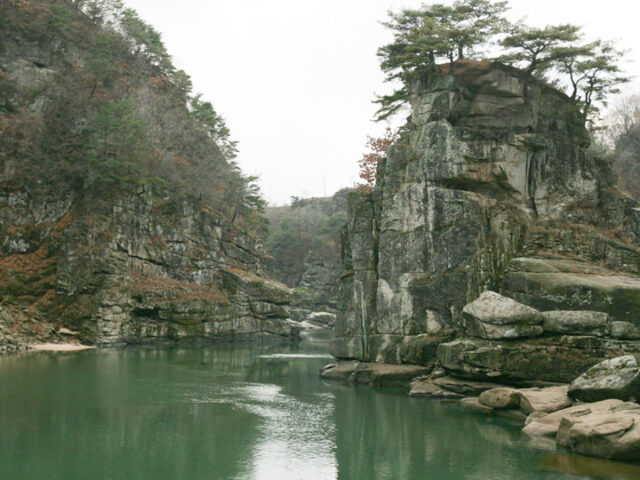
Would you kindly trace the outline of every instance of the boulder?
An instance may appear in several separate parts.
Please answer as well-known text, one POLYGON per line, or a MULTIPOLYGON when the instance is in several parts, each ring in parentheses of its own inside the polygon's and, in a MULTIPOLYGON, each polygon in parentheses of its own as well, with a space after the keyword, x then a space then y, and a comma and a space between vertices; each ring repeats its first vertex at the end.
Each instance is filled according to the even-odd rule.
POLYGON ((593 402, 610 398, 625 400, 640 398, 640 370, 637 359, 631 354, 602 361, 588 370, 573 381, 570 385, 568 394, 573 398, 586 402, 593 402))
POLYGON ((583 335, 606 336, 610 334, 610 324, 609 315, 603 312, 587 311, 560 311, 556 310, 542 313, 544 319, 543 328, 545 333, 576 335, 583 335))
POLYGON ((541 412, 550 413, 570 407, 574 403, 568 395, 568 385, 557 386, 542 388, 534 388, 520 389, 520 408, 524 413, 529 414, 536 412, 541 412))
POLYGON ((612 399, 602 401, 593 403, 575 405, 571 407, 551 413, 537 412, 530 414, 527 418, 522 432, 530 436, 537 436, 554 438, 558 432, 562 418, 580 418, 592 414, 596 414, 607 413, 613 408, 624 403, 620 400, 612 399))
POLYGON ((479 396, 478 399, 480 403, 486 406, 497 409, 514 409, 519 407, 521 394, 518 390, 505 387, 499 387, 482 392, 479 396))
POLYGON ((320 372, 321 378, 332 380, 340 380, 369 385, 386 386, 408 386, 413 378, 428 374, 430 369, 418 366, 374 363, 363 363, 356 361, 348 361, 328 365, 322 368, 320 372))
POLYGON ((492 413, 494 409, 480 402, 478 397, 466 397, 459 402, 464 406, 487 414, 492 413))
POLYGON ((543 318, 541 313, 532 308, 517 302, 511 298, 505 297, 493 291, 485 291, 475 300, 464 307, 463 314, 465 318, 470 317, 484 323, 488 323, 496 325, 508 325, 525 322, 531 324, 539 324, 543 323, 543 318))
POLYGON ((461 339, 440 344, 437 351, 437 359, 446 372, 452 376, 500 383, 515 383, 537 381, 561 383, 569 383, 590 368, 605 359, 629 352, 637 352, 640 348, 640 342, 621 341, 591 336, 547 336, 530 339, 523 339, 519 341, 490 341, 479 339, 461 339))
POLYGON ((459 399, 464 397, 464 395, 448 390, 444 389, 438 385, 428 377, 419 377, 412 380, 410 386, 409 396, 414 397, 428 397, 444 399, 459 399))
POLYGON ((640 329, 634 325, 628 322, 620 321, 615 321, 611 323, 611 328, 610 335, 612 338, 624 340, 635 340, 640 339, 640 329))
POLYGON ((460 404, 465 407, 473 409, 485 414, 490 414, 518 421, 523 421, 525 417, 523 413, 518 409, 510 409, 494 408, 486 405, 479 401, 479 397, 467 397, 460 400, 460 404))
POLYGON ((633 403, 623 403, 603 412, 591 412, 585 415, 577 416, 564 416, 560 423, 557 435, 557 445, 567 448, 576 453, 610 459, 636 461, 640 460, 640 405, 633 403))
POLYGON ((540 336, 543 332, 542 326, 543 317, 540 312, 492 291, 486 291, 481 294, 479 298, 468 304, 463 308, 464 327, 466 332, 469 336, 487 339, 509 339, 540 336))
POLYGON ((501 387, 501 385, 494 383, 460 379, 448 376, 443 376, 438 378, 433 379, 432 382, 439 387, 443 389, 467 396, 477 396, 487 390, 501 387))

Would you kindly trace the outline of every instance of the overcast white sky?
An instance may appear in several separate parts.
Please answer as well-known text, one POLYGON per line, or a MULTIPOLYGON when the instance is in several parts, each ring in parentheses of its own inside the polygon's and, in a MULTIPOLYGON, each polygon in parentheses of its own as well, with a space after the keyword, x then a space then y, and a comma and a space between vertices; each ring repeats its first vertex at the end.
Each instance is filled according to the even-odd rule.
MULTIPOLYGON (((391 40, 391 34, 379 24, 389 9, 397 10, 430 2, 410 0, 173 0, 125 0, 126 5, 136 9, 143 18, 160 32, 176 66, 185 70, 192 78, 196 92, 201 92, 225 118, 234 138, 240 142, 239 162, 246 173, 260 175, 260 184, 267 200, 273 204, 287 204, 291 196, 322 196, 358 182, 357 161, 364 152, 367 134, 381 134, 386 126, 370 122, 377 107, 371 103, 376 94, 388 91, 378 67, 377 48, 391 40)), ((640 8, 633 0, 511 0, 510 19, 515 20, 524 17, 533 25, 571 23, 582 25, 587 36, 618 40, 620 48, 631 49, 627 71, 636 77, 625 89, 630 92, 640 90, 640 28, 638 22, 640 8)))

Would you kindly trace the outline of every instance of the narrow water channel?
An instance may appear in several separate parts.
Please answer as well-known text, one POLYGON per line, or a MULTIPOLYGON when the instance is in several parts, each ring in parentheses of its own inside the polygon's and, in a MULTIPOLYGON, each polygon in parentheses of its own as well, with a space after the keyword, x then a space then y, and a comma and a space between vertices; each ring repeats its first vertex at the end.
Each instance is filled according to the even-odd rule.
POLYGON ((74 479, 147 480, 169 479, 290 480, 348 480, 461 479, 498 480, 616 478, 637 478, 638 469, 625 472, 625 466, 602 463, 580 473, 585 463, 574 457, 532 447, 515 424, 462 409, 454 403, 409 399, 403 391, 351 386, 319 380, 318 369, 331 360, 327 353, 327 333, 310 334, 300 344, 283 346, 227 345, 196 347, 110 349, 69 354, 26 354, 0 357, 0 479, 74 479))

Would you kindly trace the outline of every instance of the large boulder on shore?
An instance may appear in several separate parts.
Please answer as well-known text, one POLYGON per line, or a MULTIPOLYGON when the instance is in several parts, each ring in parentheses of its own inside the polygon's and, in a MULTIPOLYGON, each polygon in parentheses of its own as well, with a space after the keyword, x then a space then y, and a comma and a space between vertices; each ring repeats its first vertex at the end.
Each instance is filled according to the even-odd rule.
POLYGON ((440 344, 437 351, 437 359, 448 374, 458 377, 504 383, 539 381, 569 383, 590 368, 605 359, 639 351, 640 342, 620 341, 600 337, 586 336, 551 336, 511 341, 491 341, 480 339, 461 339, 440 344))
POLYGON ((534 309, 491 291, 485 291, 477 299, 463 307, 464 328, 469 336, 487 339, 509 339, 540 336, 543 332, 542 326, 543 318, 541 313, 534 309))
POLYGON ((430 368, 418 366, 375 363, 364 363, 356 361, 349 361, 327 365, 320 370, 320 377, 329 380, 339 380, 362 384, 381 386, 408 386, 413 378, 426 375, 430 372, 430 368))
POLYGON ((580 404, 561 410, 552 413, 536 412, 530 414, 527 418, 522 432, 533 437, 546 437, 555 438, 563 418, 581 418, 591 414, 602 414, 610 412, 613 408, 624 403, 620 400, 612 399, 602 401, 588 404, 580 404))
POLYGON ((480 403, 489 407, 499 409, 514 409, 519 407, 521 394, 518 390, 506 387, 500 387, 484 391, 479 395, 478 399, 480 403))
POLYGON ((560 423, 556 439, 557 445, 567 448, 576 453, 610 459, 634 461, 640 460, 640 405, 628 402, 615 406, 604 412, 593 412, 580 416, 564 416, 560 423))
POLYGON ((594 366, 581 375, 572 382, 568 392, 571 397, 586 402, 593 402, 610 398, 615 398, 623 400, 640 399, 640 367, 636 358, 632 355, 627 355, 606 360, 594 366))
POLYGON ((580 404, 548 414, 536 411, 527 417, 523 433, 535 437, 540 436, 544 437, 555 438, 558 446, 566 448, 575 453, 608 459, 636 461, 640 459, 640 405, 629 402, 625 403, 618 399, 608 399, 599 402, 580 404))
POLYGON ((520 408, 524 413, 529 414, 536 412, 541 412, 550 413, 570 407, 574 403, 568 395, 568 385, 555 386, 543 388, 530 388, 520 389, 520 408))
POLYGON ((603 312, 587 311, 563 311, 555 310, 542 313, 544 319, 543 328, 545 333, 576 335, 583 335, 606 336, 610 334, 610 324, 609 315, 603 312))

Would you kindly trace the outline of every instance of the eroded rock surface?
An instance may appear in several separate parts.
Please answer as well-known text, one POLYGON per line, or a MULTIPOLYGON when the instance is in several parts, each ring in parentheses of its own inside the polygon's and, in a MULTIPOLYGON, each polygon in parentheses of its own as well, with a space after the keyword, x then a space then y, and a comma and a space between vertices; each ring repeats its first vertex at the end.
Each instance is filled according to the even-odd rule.
POLYGON ((520 408, 524 413, 529 414, 536 412, 550 413, 570 407, 573 403, 572 399, 568 396, 568 385, 562 385, 553 387, 520 389, 520 408))
POLYGON ((410 384, 409 396, 414 397, 425 397, 445 399, 459 399, 464 398, 464 395, 442 387, 428 377, 417 377, 412 380, 410 384))
POLYGON ((603 312, 587 311, 559 311, 555 310, 542 313, 544 319, 543 328, 546 333, 577 335, 583 335, 606 336, 610 334, 611 330, 609 315, 603 312))
POLYGON ((20 191, 9 194, 16 199, 5 201, 0 195, 0 216, 5 230, 12 231, 12 221, 29 226, 30 236, 16 233, 3 237, 4 243, 0 247, 0 280, 8 287, 16 307, 26 302, 34 305, 31 315, 58 328, 62 326, 78 332, 82 341, 99 344, 117 344, 162 341, 194 341, 295 336, 299 328, 288 321, 288 305, 292 290, 260 275, 261 252, 257 241, 228 223, 223 216, 189 202, 159 201, 160 191, 143 187, 135 194, 123 193, 112 198, 90 202, 69 192, 55 200, 20 191), (47 215, 35 215, 47 201, 47 215))
POLYGON ((629 402, 617 405, 604 412, 592 412, 582 416, 568 415, 562 418, 557 435, 557 445, 563 447, 580 454, 618 460, 640 460, 640 405, 629 402))
POLYGON ((620 357, 609 359, 597 364, 571 382, 568 393, 572 397, 585 402, 595 402, 601 400, 613 398, 624 400, 640 400, 640 368, 636 357, 632 355, 626 355, 620 357))
POLYGON ((616 321, 611 323, 611 330, 610 334, 612 338, 627 340, 635 340, 640 339, 640 329, 634 325, 628 322, 620 321, 616 321))
POLYGON ((491 341, 479 339, 464 338, 439 345, 437 353, 438 360, 447 372, 455 376, 476 380, 480 379, 497 382, 518 382, 534 380, 551 382, 568 383, 604 359, 638 351, 639 343, 587 336, 562 336, 558 337, 543 337, 514 341, 491 341))
POLYGON ((463 308, 464 330, 469 336, 487 339, 510 339, 540 336, 543 332, 541 325, 543 321, 543 315, 538 311, 491 291, 481 293, 479 298, 468 304, 463 308))
POLYGON ((519 408, 521 395, 519 391, 513 388, 499 387, 482 392, 478 398, 479 402, 489 407, 499 409, 512 409, 519 408))
POLYGON ((332 380, 339 380, 362 384, 382 386, 408 386, 415 377, 423 376, 429 373, 430 369, 418 366, 374 363, 366 363, 355 361, 326 365, 320 372, 321 378, 332 380))
POLYGON ((526 422, 525 426, 522 431, 526 434, 532 436, 539 436, 555 438, 563 418, 573 418, 580 419, 592 414, 606 414, 619 405, 623 404, 622 400, 611 399, 598 402, 586 404, 580 404, 561 410, 551 413, 535 412, 528 416, 526 422))
MULTIPOLYGON (((588 133, 567 97, 518 71, 505 66, 467 61, 455 68, 453 73, 432 77, 411 91, 412 114, 397 145, 379 166, 376 186, 372 193, 351 193, 347 226, 344 231, 343 268, 332 351, 338 357, 373 361, 402 362, 401 347, 413 338, 449 328, 476 337, 464 346, 445 347, 448 372, 467 376, 525 378, 527 368, 532 368, 534 378, 548 378, 567 382, 602 359, 624 353, 635 347, 610 342, 602 314, 588 314, 591 320, 582 322, 573 314, 548 319, 548 332, 540 332, 542 322, 508 322, 464 315, 463 308, 489 289, 542 312, 553 310, 592 311, 607 313, 612 321, 626 321, 636 325, 640 320, 640 205, 618 192, 606 163, 588 151, 588 133)), ((630 335, 619 333, 616 339, 631 340, 630 335)))

